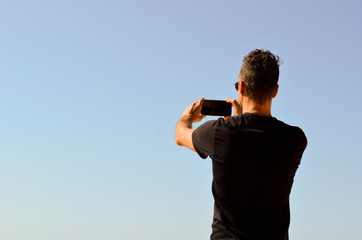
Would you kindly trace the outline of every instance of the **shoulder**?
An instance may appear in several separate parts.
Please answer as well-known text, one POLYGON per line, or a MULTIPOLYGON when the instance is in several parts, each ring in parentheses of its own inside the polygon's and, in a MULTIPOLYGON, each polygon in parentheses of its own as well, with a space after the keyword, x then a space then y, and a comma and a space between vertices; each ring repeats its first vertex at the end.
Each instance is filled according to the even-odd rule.
POLYGON ((305 147, 306 147, 307 143, 307 138, 304 132, 300 127, 287 124, 279 120, 276 121, 278 121, 280 126, 283 130, 289 137, 290 138, 295 140, 301 145, 305 147))
POLYGON ((207 136, 211 136, 209 135, 213 132, 217 125, 217 120, 209 120, 211 121, 207 121, 195 129, 192 135, 193 135, 193 137, 197 136, 201 137, 206 135, 207 136))
POLYGON ((299 141, 302 146, 304 146, 304 148, 306 147, 308 142, 307 139, 307 138, 304 132, 301 128, 297 127, 294 127, 295 129, 296 134, 299 141))
POLYGON ((202 138, 206 137, 207 138, 213 138, 215 132, 224 132, 228 130, 229 129, 233 129, 238 127, 239 126, 237 122, 233 118, 229 119, 225 119, 221 117, 215 120, 210 120, 202 124, 198 127, 197 127, 193 133, 194 138, 195 137, 202 138))
POLYGON ((207 121, 199 126, 197 129, 202 129, 207 128, 211 129, 212 128, 214 129, 220 127, 231 127, 237 125, 236 121, 235 121, 234 117, 230 119, 225 119, 221 117, 215 120, 211 120, 207 121))

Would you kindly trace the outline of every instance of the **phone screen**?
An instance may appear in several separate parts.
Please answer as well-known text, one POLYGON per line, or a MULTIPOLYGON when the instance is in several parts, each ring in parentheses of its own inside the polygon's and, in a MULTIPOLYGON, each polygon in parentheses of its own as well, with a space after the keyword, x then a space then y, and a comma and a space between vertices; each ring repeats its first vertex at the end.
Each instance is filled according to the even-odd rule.
POLYGON ((221 100, 204 100, 202 107, 201 112, 202 115, 221 116, 231 116, 232 106, 231 104, 221 100))

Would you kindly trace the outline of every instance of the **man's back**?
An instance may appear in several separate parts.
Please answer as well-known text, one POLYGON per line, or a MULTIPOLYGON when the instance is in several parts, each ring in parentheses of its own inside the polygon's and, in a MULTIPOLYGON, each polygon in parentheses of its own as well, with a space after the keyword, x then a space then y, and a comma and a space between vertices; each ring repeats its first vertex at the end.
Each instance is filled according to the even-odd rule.
POLYGON ((300 128, 290 126, 272 117, 265 117, 246 113, 227 120, 221 118, 215 121, 206 122, 193 132, 192 137, 194 148, 202 158, 211 157, 213 161, 213 184, 212 188, 215 201, 213 232, 211 239, 288 239, 288 229, 290 220, 289 203, 289 197, 295 173, 299 165, 302 155, 307 143, 306 137, 300 128))

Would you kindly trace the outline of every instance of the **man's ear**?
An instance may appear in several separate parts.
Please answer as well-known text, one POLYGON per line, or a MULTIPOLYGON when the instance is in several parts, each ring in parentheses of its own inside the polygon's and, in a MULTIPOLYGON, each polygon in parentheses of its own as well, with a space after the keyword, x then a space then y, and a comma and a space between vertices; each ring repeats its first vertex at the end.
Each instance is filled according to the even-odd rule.
POLYGON ((272 98, 275 98, 278 92, 279 87, 278 83, 276 87, 273 95, 272 98))
POLYGON ((246 87, 246 86, 244 82, 244 81, 241 80, 239 86, 239 93, 242 93, 240 94, 245 95, 246 87))

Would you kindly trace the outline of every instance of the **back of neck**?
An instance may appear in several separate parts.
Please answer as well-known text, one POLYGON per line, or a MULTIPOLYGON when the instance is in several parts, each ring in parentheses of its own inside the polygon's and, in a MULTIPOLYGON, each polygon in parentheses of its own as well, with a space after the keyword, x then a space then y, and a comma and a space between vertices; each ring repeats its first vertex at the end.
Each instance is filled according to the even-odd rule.
POLYGON ((271 117, 271 109, 272 101, 267 101, 263 103, 260 103, 249 99, 245 99, 244 97, 242 105, 243 109, 243 113, 249 113, 258 115, 262 116, 271 117))

